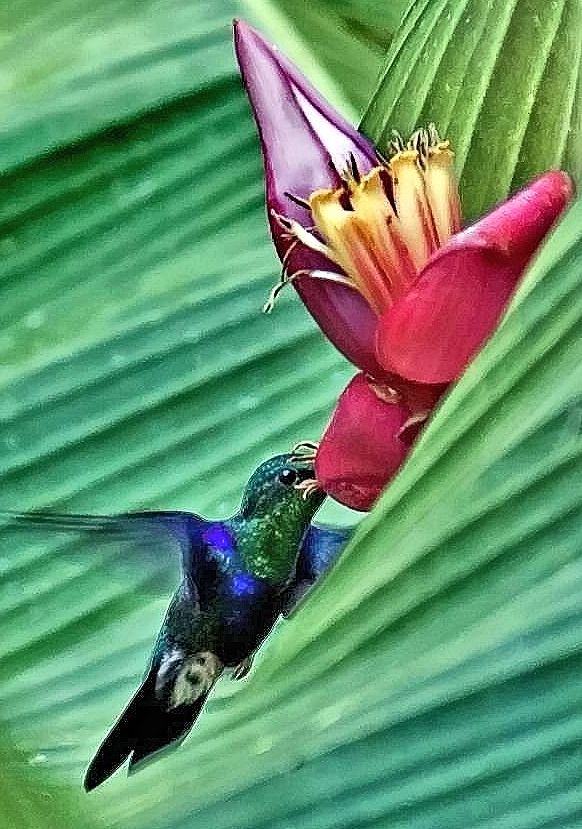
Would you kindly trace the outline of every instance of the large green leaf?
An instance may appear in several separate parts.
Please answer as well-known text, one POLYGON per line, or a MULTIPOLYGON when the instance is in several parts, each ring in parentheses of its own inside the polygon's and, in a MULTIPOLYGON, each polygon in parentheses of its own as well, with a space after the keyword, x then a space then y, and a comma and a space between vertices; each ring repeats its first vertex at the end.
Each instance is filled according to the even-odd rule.
MULTIPOLYGON (((276 631, 251 679, 242 685, 223 681, 191 738, 177 752, 128 780, 121 774, 92 796, 75 801, 80 825, 86 814, 103 826, 142 829, 200 827, 459 827, 478 825, 569 829, 580 823, 580 563, 580 404, 582 395, 579 281, 582 253, 579 205, 539 259, 502 330, 442 408, 405 470, 367 521, 339 567, 292 621, 276 631)), ((286 296, 272 319, 256 313, 278 269, 265 232, 260 165, 254 131, 233 65, 228 20, 241 11, 235 2, 51 3, 40 10, 32 0, 2 10, 7 32, 0 58, 13 72, 2 98, 7 126, 2 135, 2 314, 0 397, 4 450, 0 468, 3 509, 39 506, 96 512, 143 506, 185 507, 225 515, 234 505, 246 474, 259 459, 301 437, 316 436, 349 369, 321 339, 297 303, 286 296)), ((4 742, 0 755, 15 764, 5 786, 31 802, 46 789, 36 764, 49 774, 55 812, 0 811, 12 829, 73 824, 70 808, 59 798, 65 784, 78 788, 84 765, 139 679, 164 608, 169 562, 125 558, 117 549, 88 551, 31 540, 23 546, 4 543, 0 555, 0 699, 2 715, 23 755, 4 742)), ((343 19, 364 19, 365 2, 349 0, 343 19)))
POLYGON ((40 4, 35 0, 5 4, 1 12, 3 38, 0 55, 5 72, 1 89, 4 125, 0 144, 3 170, 45 153, 51 147, 61 147, 116 124, 122 124, 142 112, 147 112, 170 101, 208 89, 232 75, 232 57, 225 45, 225 34, 238 7, 236 0, 199 0, 194 4, 179 0, 146 1, 138 6, 129 0, 111 3, 106 0, 40 4))
POLYGON ((582 171, 582 131, 580 117, 580 68, 582 56, 582 7, 578 0, 434 0, 414 0, 390 48, 382 76, 363 121, 363 128, 381 147, 387 145, 395 128, 407 135, 418 125, 434 121, 455 149, 465 215, 470 218, 481 213, 537 173, 563 165, 578 177, 582 171))
POLYGON ((7 735, 3 731, 0 735, 0 761, 2 772, 0 779, 0 815, 2 826, 8 829, 59 829, 64 826, 79 829, 97 829, 103 825, 86 814, 80 793, 72 794, 61 786, 57 786, 43 771, 44 756, 39 754, 28 763, 7 735))
MULTIPOLYGON (((435 418, 407 466, 370 516, 335 570, 273 642, 248 688, 206 719, 186 746, 166 761, 172 782, 172 813, 164 801, 166 778, 153 768, 134 783, 153 827, 175 827, 192 824, 234 827, 468 826, 477 824, 528 827, 575 826, 580 819, 582 715, 582 616, 580 612, 582 526, 581 433, 582 375, 582 308, 578 301, 582 263, 582 201, 562 225, 527 280, 501 330, 459 384, 435 418)), ((140 825, 132 806, 121 810, 115 801, 111 821, 140 825)))

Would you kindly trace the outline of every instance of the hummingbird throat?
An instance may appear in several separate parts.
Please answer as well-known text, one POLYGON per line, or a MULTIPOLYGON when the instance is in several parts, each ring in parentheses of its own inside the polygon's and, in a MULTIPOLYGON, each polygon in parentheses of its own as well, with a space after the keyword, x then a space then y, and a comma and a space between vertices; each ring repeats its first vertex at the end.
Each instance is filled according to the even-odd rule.
POLYGON ((236 529, 238 551, 244 563, 245 569, 255 577, 278 585, 287 583, 293 576, 301 542, 307 529, 307 523, 297 515, 290 512, 288 508, 279 510, 275 508, 269 516, 263 516, 244 520, 236 529))

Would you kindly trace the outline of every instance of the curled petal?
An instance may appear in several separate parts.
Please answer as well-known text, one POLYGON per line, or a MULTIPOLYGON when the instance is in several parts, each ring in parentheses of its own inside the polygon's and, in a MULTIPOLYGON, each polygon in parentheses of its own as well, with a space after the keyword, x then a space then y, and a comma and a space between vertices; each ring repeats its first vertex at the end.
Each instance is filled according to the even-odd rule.
POLYGON ((398 403, 387 402, 375 392, 363 374, 358 374, 350 382, 340 397, 334 413, 320 443, 315 463, 316 476, 323 489, 337 501, 356 510, 365 511, 369 510, 384 488, 400 467, 409 451, 415 432, 405 429, 412 413, 407 407, 398 403))
POLYGON ((570 201, 573 194, 573 186, 569 175, 562 171, 550 171, 538 177, 478 221, 453 238, 451 244, 461 247, 470 242, 481 243, 503 255, 517 268, 525 268, 548 233, 570 201))
POLYGON ((377 356, 384 368, 420 383, 447 383, 457 378, 496 327, 519 279, 544 238, 567 204, 572 192, 570 180, 565 173, 551 172, 540 177, 475 224, 458 234, 430 259, 412 289, 381 316, 377 331, 377 356))
POLYGON ((359 293, 347 287, 329 282, 322 283, 312 279, 300 277, 294 284, 302 300, 313 317, 326 336, 347 359, 356 367, 378 378, 382 378, 386 374, 376 358, 375 341, 375 334, 378 318, 359 293))
MULTIPOLYGON (((241 21, 236 21, 234 30, 236 54, 258 127, 265 166, 267 208, 272 236, 280 258, 288 254, 289 271, 308 270, 329 270, 334 267, 322 254, 298 244, 289 255, 288 251, 293 242, 275 214, 297 221, 306 227, 312 222, 309 210, 289 198, 288 194, 306 201, 313 191, 338 186, 340 182, 339 172, 343 171, 352 155, 360 171, 365 172, 377 163, 373 145, 342 117, 322 98, 293 64, 254 29, 241 21)), ((293 284, 312 315, 329 338, 351 361, 367 371, 380 372, 374 349, 375 316, 359 293, 341 285, 299 277, 293 284)))

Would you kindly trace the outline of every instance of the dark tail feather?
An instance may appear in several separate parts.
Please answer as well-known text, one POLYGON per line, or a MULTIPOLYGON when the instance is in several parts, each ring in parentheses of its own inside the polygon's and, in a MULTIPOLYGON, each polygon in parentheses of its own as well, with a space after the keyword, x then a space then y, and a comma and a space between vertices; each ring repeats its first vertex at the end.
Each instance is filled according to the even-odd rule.
POLYGON ((151 671, 105 739, 88 767, 84 781, 85 790, 89 792, 101 784, 119 768, 131 754, 130 768, 161 749, 185 736, 193 725, 205 702, 208 694, 203 695, 191 705, 182 705, 168 711, 155 697, 155 673, 151 671))
POLYGON ((87 770, 84 781, 85 790, 90 791, 100 785, 120 767, 133 750, 139 738, 139 733, 148 698, 154 695, 155 677, 151 672, 146 678, 117 721, 102 743, 87 770))
POLYGON ((209 695, 204 693, 193 704, 180 706, 169 711, 163 711, 159 709, 148 711, 147 732, 141 735, 141 739, 135 747, 130 760, 129 769, 130 773, 139 770, 138 766, 147 758, 151 757, 171 745, 178 745, 191 729, 199 715, 209 695))

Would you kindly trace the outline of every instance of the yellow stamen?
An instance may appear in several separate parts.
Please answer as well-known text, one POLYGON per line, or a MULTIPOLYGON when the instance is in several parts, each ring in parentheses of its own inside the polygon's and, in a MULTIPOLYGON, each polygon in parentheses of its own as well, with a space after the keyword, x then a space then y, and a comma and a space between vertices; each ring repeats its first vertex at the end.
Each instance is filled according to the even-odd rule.
POLYGON ((396 210, 401 222, 403 236, 416 269, 419 271, 438 246, 436 232, 425 187, 425 175, 419 164, 419 151, 408 149, 396 154, 389 163, 389 168, 392 178, 396 210))
POLYGON ((388 304, 405 288, 416 275, 414 263, 407 248, 402 223, 386 194, 386 186, 382 179, 388 172, 383 168, 375 168, 363 177, 360 185, 351 190, 351 203, 367 228, 373 250, 381 261, 385 286, 388 292, 387 300, 388 304))
MULTIPOLYGON (((343 187, 314 191, 308 199, 317 237, 297 222, 274 215, 295 242, 323 255, 340 267, 345 275, 329 273, 327 277, 347 284, 359 291, 378 315, 406 291, 428 260, 452 235, 460 230, 460 203, 452 166, 453 154, 447 142, 441 141, 433 124, 427 128, 415 131, 406 144, 397 133, 392 144, 394 152, 390 160, 361 176, 353 159, 343 175, 343 187)), ((281 282, 276 286, 267 305, 269 309, 282 287, 303 271, 286 274, 291 248, 285 258, 281 282)), ((319 270, 318 276, 324 279, 327 272, 319 270)))
MULTIPOLYGON (((369 221, 373 216, 360 215, 360 211, 344 209, 341 202, 345 195, 343 190, 322 190, 311 194, 310 203, 313 217, 316 225, 333 251, 335 260, 341 267, 372 306, 376 308, 381 307, 385 299, 383 295, 385 291, 384 282, 378 275, 380 267, 374 256, 375 251, 371 242, 369 221)), ((362 185, 353 183, 354 188, 362 185)))
POLYGON ((442 246, 450 237, 461 230, 461 208, 457 185, 454 178, 451 174, 453 154, 448 146, 448 142, 440 142, 429 150, 425 173, 425 186, 428 200, 438 236, 438 247, 442 246))
MULTIPOLYGON (((288 232, 290 236, 295 238, 306 247, 316 252, 321 254, 334 261, 334 252, 330 247, 322 243, 297 221, 288 219, 272 211, 272 214, 278 223, 288 232)), ((284 264, 286 267, 286 260, 284 264)))

